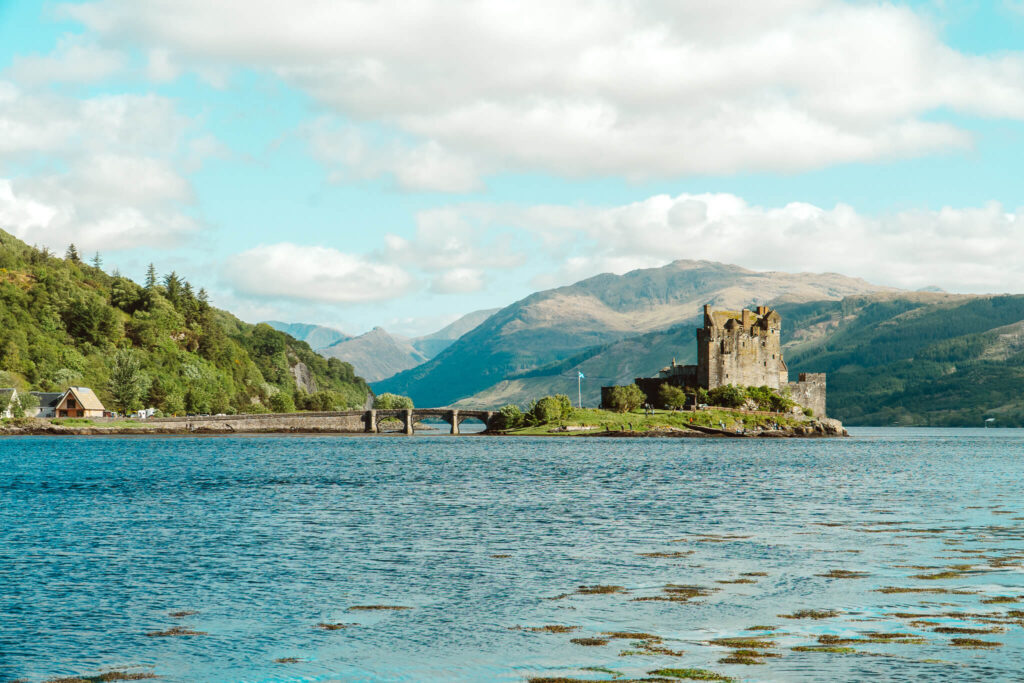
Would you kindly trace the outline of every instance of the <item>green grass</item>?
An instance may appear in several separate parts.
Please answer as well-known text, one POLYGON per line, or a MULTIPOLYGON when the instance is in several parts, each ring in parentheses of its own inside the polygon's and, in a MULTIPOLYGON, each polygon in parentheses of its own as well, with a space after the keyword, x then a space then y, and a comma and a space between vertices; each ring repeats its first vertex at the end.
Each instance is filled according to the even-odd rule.
POLYGON ((716 408, 699 411, 672 411, 658 410, 652 415, 645 415, 643 410, 621 413, 597 409, 576 408, 569 417, 545 424, 509 430, 508 434, 523 435, 546 435, 557 428, 587 426, 595 428, 590 430, 570 431, 564 433, 571 435, 599 433, 605 431, 628 431, 645 432, 653 429, 666 428, 686 429, 692 424, 705 427, 720 428, 723 422, 727 430, 765 428, 776 423, 783 427, 792 427, 805 422, 804 418, 796 418, 788 416, 755 414, 716 408))

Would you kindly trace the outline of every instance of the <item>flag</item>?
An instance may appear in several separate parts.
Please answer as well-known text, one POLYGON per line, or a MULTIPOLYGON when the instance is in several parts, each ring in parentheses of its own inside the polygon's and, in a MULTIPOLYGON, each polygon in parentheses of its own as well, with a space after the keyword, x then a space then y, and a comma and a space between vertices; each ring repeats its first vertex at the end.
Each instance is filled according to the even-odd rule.
POLYGON ((584 379, 585 377, 585 375, 580 371, 578 371, 578 379, 584 379))

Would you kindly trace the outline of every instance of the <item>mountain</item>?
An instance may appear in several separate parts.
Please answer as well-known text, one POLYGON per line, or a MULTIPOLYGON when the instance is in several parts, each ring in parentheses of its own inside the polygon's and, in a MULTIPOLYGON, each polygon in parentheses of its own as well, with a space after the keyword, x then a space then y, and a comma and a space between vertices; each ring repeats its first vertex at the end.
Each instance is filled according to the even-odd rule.
POLYGON ((380 327, 376 327, 365 334, 339 342, 318 350, 323 357, 339 359, 351 364, 361 376, 371 382, 389 377, 404 370, 417 366, 428 360, 427 356, 416 349, 408 339, 390 334, 380 327))
POLYGON ((1024 295, 990 296, 911 293, 898 296, 853 297, 837 302, 821 302, 779 307, 784 322, 783 333, 789 326, 791 336, 785 348, 788 366, 806 371, 828 372, 828 413, 850 425, 884 425, 983 426, 985 418, 993 418, 996 426, 1024 426, 1024 295))
MULTIPOLYGON (((782 342, 792 379, 799 372, 828 372, 828 413, 849 425, 886 425, 981 426, 988 417, 998 426, 1024 426, 1024 296, 990 296, 900 292, 888 292, 833 301, 778 304, 777 309, 782 317, 782 342)), ((651 376, 674 357, 682 364, 695 361, 694 330, 700 319, 683 325, 587 349, 561 362, 504 380, 462 401, 458 405, 496 406, 508 403, 522 404, 546 394, 563 393, 575 398, 577 371, 585 372, 583 398, 585 405, 597 405, 601 384, 627 383, 637 376, 651 376)))
POLYGON ((493 308, 472 312, 463 316, 447 326, 436 332, 413 339, 410 343, 427 358, 432 358, 449 346, 466 333, 474 329, 499 310, 498 308, 493 308))
POLYGON ((316 350, 327 347, 338 342, 353 338, 351 336, 336 329, 320 325, 301 323, 286 323, 278 321, 266 321, 266 324, 299 340, 308 343, 312 349, 316 350))
POLYGON ((476 327, 499 309, 490 309, 469 313, 434 333, 411 339, 391 334, 379 327, 355 338, 335 329, 314 324, 267 321, 268 325, 307 343, 324 357, 335 358, 352 364, 358 374, 368 381, 380 381, 402 371, 417 366, 435 356, 450 345, 466 332, 476 327))
POLYGON ((127 351, 142 367, 129 375, 142 389, 141 403, 170 413, 292 410, 296 407, 336 408, 362 406, 369 389, 348 364, 318 356, 308 344, 263 324, 253 326, 209 305, 204 290, 194 291, 191 284, 172 272, 158 282, 154 271, 145 287, 82 262, 71 247, 65 259, 25 244, 0 229, 0 386, 58 392, 73 384, 92 387, 108 407, 115 406, 108 384, 116 362, 127 351))
POLYGON ((667 329, 696 318, 704 303, 731 309, 759 303, 798 302, 836 300, 853 295, 894 290, 836 274, 758 272, 731 265, 702 261, 677 261, 664 267, 632 271, 623 275, 603 274, 571 285, 534 294, 497 312, 428 362, 373 384, 375 392, 388 391, 411 396, 417 405, 447 405, 473 395, 506 380, 563 360, 588 348, 610 344, 640 334, 667 329))

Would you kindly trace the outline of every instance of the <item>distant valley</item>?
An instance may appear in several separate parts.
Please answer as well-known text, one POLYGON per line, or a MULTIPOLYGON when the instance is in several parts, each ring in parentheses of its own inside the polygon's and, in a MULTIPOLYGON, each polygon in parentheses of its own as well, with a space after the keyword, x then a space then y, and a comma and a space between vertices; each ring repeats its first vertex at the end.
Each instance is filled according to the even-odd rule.
POLYGON ((465 333, 474 328, 499 309, 489 309, 469 313, 434 333, 415 338, 409 338, 389 333, 379 326, 359 336, 351 336, 333 328, 310 324, 267 321, 270 326, 308 343, 315 351, 328 358, 337 358, 353 365, 357 374, 370 382, 382 380, 428 361, 452 344, 465 333))

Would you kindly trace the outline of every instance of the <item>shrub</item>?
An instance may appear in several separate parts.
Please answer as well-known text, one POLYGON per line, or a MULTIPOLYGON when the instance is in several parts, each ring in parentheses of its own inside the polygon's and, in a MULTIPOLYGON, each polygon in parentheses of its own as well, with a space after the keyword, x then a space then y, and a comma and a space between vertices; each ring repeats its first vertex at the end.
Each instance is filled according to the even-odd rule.
POLYGON ((545 396, 534 403, 530 410, 531 421, 535 424, 543 424, 553 422, 567 418, 572 414, 572 406, 570 401, 566 395, 556 395, 554 396, 545 396))
POLYGON ((611 388, 608 398, 608 404, 605 408, 621 413, 625 413, 637 409, 646 402, 646 396, 642 390, 634 384, 626 386, 616 386, 611 388))
POLYGON ((273 395, 269 400, 271 410, 276 413, 288 413, 295 412, 296 408, 291 394, 283 391, 273 395))
POLYGON ((408 397, 391 393, 383 393, 375 397, 373 404, 374 409, 392 410, 399 409, 413 409, 414 405, 412 399, 408 397))
POLYGON ((729 384, 711 389, 708 393, 708 403, 715 406, 731 408, 739 408, 746 401, 746 392, 742 388, 729 384))
POLYGON ((517 405, 509 404, 502 407, 499 411, 497 418, 497 429, 514 429, 523 426, 524 422, 524 417, 523 413, 517 405))
POLYGON ((687 402, 687 394, 682 388, 667 384, 662 384, 659 389, 658 395, 661 406, 668 409, 675 409, 684 407, 687 402))

